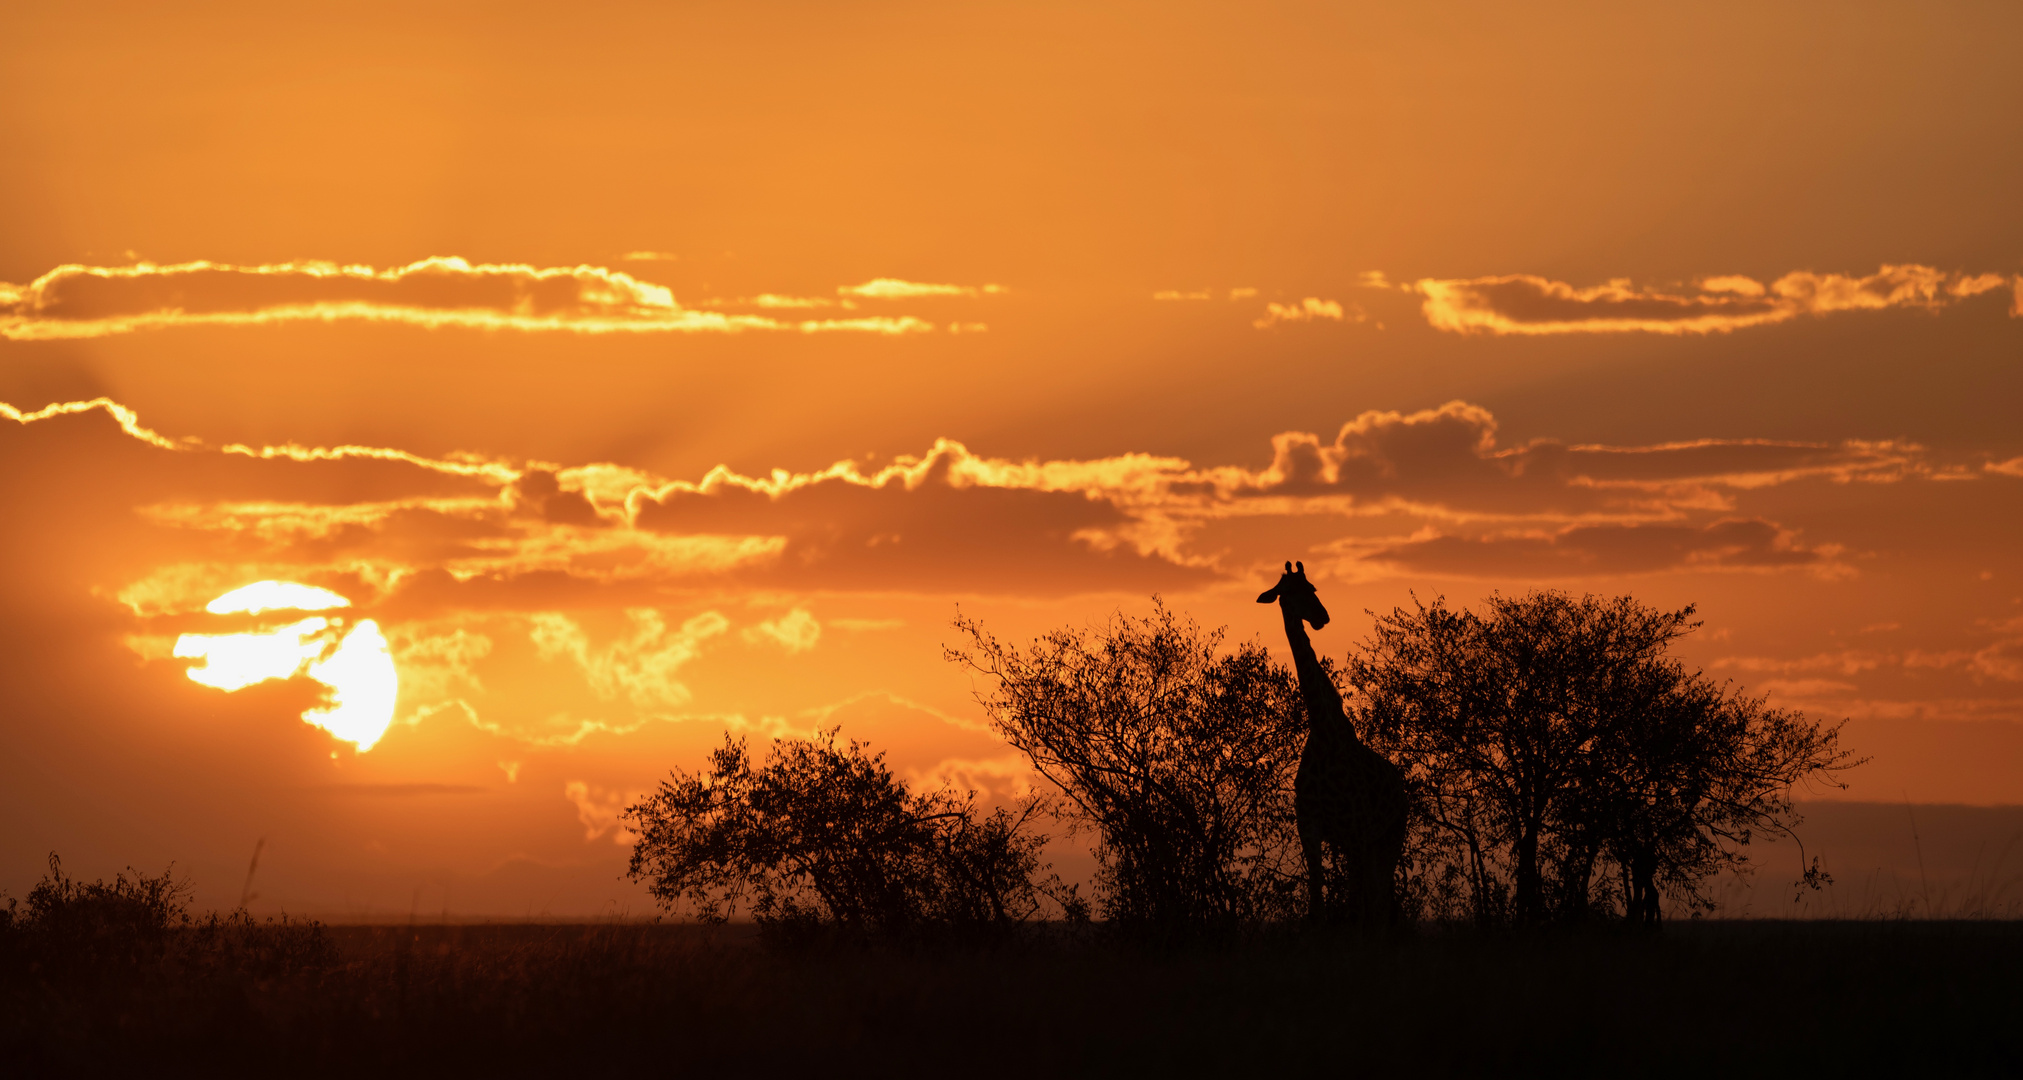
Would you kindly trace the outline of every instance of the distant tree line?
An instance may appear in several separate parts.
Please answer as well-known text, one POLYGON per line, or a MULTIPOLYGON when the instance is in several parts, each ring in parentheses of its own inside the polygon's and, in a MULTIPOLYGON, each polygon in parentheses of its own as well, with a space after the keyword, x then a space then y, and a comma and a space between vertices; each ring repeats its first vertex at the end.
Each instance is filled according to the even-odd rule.
MULTIPOLYGON (((1296 678, 1255 641, 1223 649, 1224 630, 1207 631, 1156 601, 1150 616, 1049 632, 1024 647, 1000 641, 966 616, 953 623, 965 642, 945 656, 987 681, 979 697, 993 728, 1059 792, 983 814, 973 793, 909 791, 869 749, 834 737, 778 740, 767 764, 755 768, 742 741, 728 739, 701 773, 679 771, 626 814, 639 835, 630 869, 663 903, 714 921, 744 914, 772 927, 839 927, 877 933, 957 926, 1006 928, 1038 919, 1099 917, 1118 927, 1213 930, 1289 921, 1308 915, 1291 792, 1307 726, 1296 678), (1091 898, 1061 884, 1041 859, 1047 820, 1092 834, 1097 865, 1091 898)), ((1794 785, 1829 784, 1856 762, 1838 746, 1839 724, 1822 724, 1689 670, 1667 650, 1695 627, 1692 607, 1664 613, 1632 600, 1543 591, 1459 611, 1440 600, 1385 614, 1340 665, 1327 663, 1362 739, 1405 771, 1411 798, 1411 833, 1396 878, 1401 909, 1414 919, 1512 925, 1611 920, 1656 926, 1666 908, 1710 910, 1706 882, 1724 870, 1747 872, 1750 840, 1797 826, 1794 785)), ((1815 887, 1824 879, 1815 861, 1800 878, 1815 887)))

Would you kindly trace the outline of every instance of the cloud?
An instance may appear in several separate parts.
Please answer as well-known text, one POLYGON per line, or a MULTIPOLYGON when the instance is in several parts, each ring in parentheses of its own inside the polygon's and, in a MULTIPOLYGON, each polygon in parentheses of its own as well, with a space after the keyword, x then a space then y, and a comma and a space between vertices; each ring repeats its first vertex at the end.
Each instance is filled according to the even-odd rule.
POLYGON ((976 792, 984 803, 1004 803, 1034 789, 1041 781, 1026 761, 979 720, 951 714, 887 690, 860 692, 842 701, 798 712, 792 724, 782 723, 779 735, 806 735, 835 726, 845 740, 860 740, 875 749, 907 745, 912 763, 894 769, 915 790, 946 788, 976 792))
POLYGON ((565 782, 563 796, 576 807, 578 819, 585 829, 585 842, 594 841, 608 832, 614 844, 622 846, 632 844, 638 837, 623 825, 621 815, 627 807, 644 799, 650 792, 612 789, 578 780, 565 782))
POLYGON ((985 801, 1007 802, 1042 788, 1045 780, 1022 753, 1010 752, 987 758, 946 758, 928 765, 904 770, 902 776, 915 791, 943 789, 975 793, 985 801))
MULTIPOLYGON (((1707 440, 1625 447, 1571 445, 1547 438, 1503 446, 1490 412, 1462 401, 1415 412, 1367 411, 1328 436, 1291 430, 1272 437, 1269 466, 1206 465, 1146 454, 1054 461, 995 459, 948 439, 874 469, 846 460, 820 470, 749 476, 723 467, 685 481, 611 463, 557 467, 456 455, 437 460, 386 447, 213 447, 163 436, 104 399, 27 412, 8 407, 0 449, 16 462, 64 462, 60 474, 31 467, 8 478, 10 497, 37 512, 0 535, 1 553, 46 570, 14 586, 23 597, 83 588, 146 620, 183 618, 250 581, 283 581, 332 590, 387 627, 393 650, 423 655, 398 627, 476 611, 519 614, 664 609, 666 589, 747 588, 1032 596, 1186 590, 1248 571, 1267 556, 1266 537, 1295 535, 1315 553, 1335 552, 1356 575, 1434 572, 1560 576, 1670 568, 1844 571, 1828 536, 1800 541, 1761 508, 1740 509, 1742 496, 1796 483, 1880 484, 1996 475, 1982 463, 1949 462, 1912 443, 1707 440)), ((674 702, 675 628, 632 624, 610 648, 596 648, 560 614, 542 625, 549 660, 568 658, 607 695, 627 697, 663 652, 666 687, 640 693, 674 702)), ((813 643, 814 619, 776 623, 768 641, 813 643)), ((458 665, 447 659, 418 662, 449 689, 458 665)))
POLYGON ((877 278, 859 285, 838 287, 837 291, 840 295, 877 299, 894 299, 940 297, 970 297, 1003 294, 1009 291, 1005 286, 994 284, 975 286, 923 283, 894 278, 877 278))
POLYGON ((1717 658, 1708 664, 1709 668, 1735 670, 1756 673, 1790 674, 1795 673, 1828 672, 1851 676, 1901 663, 1903 659, 1895 655, 1869 650, 1841 650, 1793 658, 1754 656, 1734 656, 1717 658))
POLYGON ((1977 650, 1955 649, 1938 652, 1913 650, 1905 655, 1902 661, 1905 667, 1941 669, 1961 668, 1978 677, 2009 681, 2023 681, 2023 636, 2017 636, 2023 629, 2023 618, 1999 621, 1992 627, 2000 636, 1977 650))
POLYGON ((1837 577, 1850 571, 1833 561, 1840 549, 1832 545, 1806 547, 1791 531, 1760 519, 1727 519, 1700 526, 1673 524, 1617 524, 1577 525, 1547 533, 1523 533, 1470 538, 1438 536, 1388 545, 1362 556, 1366 561, 1391 563, 1414 572, 1473 577, 1545 579, 1690 570, 1771 570, 1805 568, 1837 577))
POLYGON ((462 625, 415 622, 390 628, 387 635, 391 653, 399 668, 404 692, 412 698, 439 701, 451 698, 459 689, 484 690, 476 667, 494 651, 494 642, 491 636, 462 625))
POLYGON ((621 258, 622 261, 635 262, 678 261, 680 255, 670 252, 643 250, 638 250, 625 253, 621 258))
POLYGON ((533 614, 531 636, 542 659, 569 658, 581 670, 593 692, 604 701, 623 698, 638 706, 657 707, 683 704, 691 697, 688 688, 672 678, 677 671, 698 657, 704 642, 727 631, 729 622, 714 610, 687 619, 678 630, 670 631, 659 610, 635 607, 624 612, 631 623, 632 634, 596 650, 575 620, 554 611, 533 614))
POLYGON ((8 403, 0 402, 0 417, 25 425, 58 417, 72 416, 101 410, 116 422, 124 433, 140 441, 163 449, 174 450, 186 449, 186 445, 173 442, 154 431, 140 425, 135 412, 109 398, 99 397, 92 400, 55 403, 31 412, 26 412, 8 403))
MULTIPOLYGON (((1171 290, 1161 290, 1153 293, 1152 298, 1157 301, 1207 301, 1213 299, 1214 291, 1207 286, 1193 291, 1171 290)), ((1226 295, 1228 300, 1233 301, 1254 298, 1259 294, 1259 289, 1247 286, 1228 288, 1226 295)))
MULTIPOLYGON (((474 264, 457 257, 435 257, 388 269, 313 261, 246 266, 200 261, 170 265, 143 263, 125 267, 61 266, 22 286, 0 283, 0 336, 16 340, 87 338, 165 327, 266 325, 280 322, 358 320, 417 326, 587 333, 734 333, 749 331, 899 335, 931 331, 934 324, 910 316, 789 321, 761 315, 727 313, 681 306, 670 290, 619 271, 593 266, 538 268, 522 264, 474 264)), ((874 295, 910 296, 939 294, 900 292, 874 295)))
POLYGON ((2023 681, 2023 638, 2007 638, 1995 642, 1976 652, 1970 663, 1971 669, 1982 676, 2009 681, 2023 681))
POLYGON ((839 301, 831 298, 819 297, 801 297, 767 293, 752 297, 747 301, 750 305, 763 308, 784 309, 799 309, 840 307, 846 309, 854 309, 856 305, 848 300, 839 301))
POLYGON ((1935 670, 1963 670, 1980 679, 2023 681, 2023 638, 2013 635, 2023 627, 2013 620, 1993 627, 2001 635, 1979 649, 1961 648, 1938 651, 1911 649, 1901 654, 1862 650, 1846 650, 1798 658, 1756 657, 1725 657, 1713 661, 1710 667, 1783 674, 1833 671, 1848 677, 1886 667, 1935 670))
POLYGON ((1847 440, 1837 443, 1813 443, 1744 439, 1713 440, 1707 439, 1633 447, 1581 446, 1564 447, 1542 440, 1511 455, 1522 467, 1552 469, 1596 487, 1659 489, 1682 484, 1716 485, 1733 489, 1755 489, 1817 478, 1841 483, 1856 482, 1889 483, 1915 476, 1936 479, 1963 479, 1972 474, 1964 465, 1936 463, 1919 443, 1880 440, 1847 440))
POLYGON ((1693 289, 1667 290, 1639 287, 1626 278, 1584 288, 1534 275, 1518 274, 1467 279, 1420 279, 1411 287, 1425 298, 1421 309, 1433 328, 1460 333, 1535 334, 1646 332, 1670 334, 1704 334, 1778 323, 1808 315, 1901 308, 1936 311, 1964 299, 2003 288, 2011 279, 1995 274, 1965 275, 1914 264, 1896 264, 1866 276, 1795 271, 1767 284, 1739 275, 1703 277, 1693 289))
POLYGON ((1269 329, 1282 322, 1334 321, 1362 322, 1366 316, 1359 306, 1351 304, 1347 309, 1338 301, 1307 297, 1295 304, 1267 303, 1265 314, 1252 324, 1259 329, 1269 329))
POLYGON ((846 461, 816 473, 754 478, 719 469, 697 482, 670 482, 651 489, 636 488, 625 497, 635 528, 665 535, 771 535, 782 540, 778 558, 758 572, 768 581, 833 588, 871 588, 912 592, 969 591, 1132 591, 1179 587, 1212 579, 1212 573, 1139 540, 1140 519, 1119 503, 1134 486, 1158 485, 1153 473, 1186 463, 1137 456, 1088 462, 1015 463, 976 455, 960 443, 943 439, 921 457, 907 456, 869 474, 846 461))
POLYGON ((822 626, 806 609, 796 608, 785 615, 742 630, 740 635, 748 642, 769 642, 781 646, 790 654, 811 650, 819 642, 822 626))
POLYGON ((1631 447, 1572 445, 1545 438, 1509 448, 1497 445, 1495 416, 1477 405, 1456 401, 1412 413, 1369 410, 1344 425, 1330 442, 1311 432, 1286 432, 1273 437, 1273 464, 1258 474, 1219 476, 1234 496, 1334 498, 1383 509, 1407 507, 1424 514, 1461 520, 1507 517, 1569 520, 1586 517, 1669 518, 1690 510, 1725 510, 1733 492, 1809 480, 1885 483, 1916 477, 1962 478, 1974 474, 1964 466, 1938 463, 1922 446, 1908 443, 1850 440, 1836 444, 1762 440, 1700 440, 1631 447))

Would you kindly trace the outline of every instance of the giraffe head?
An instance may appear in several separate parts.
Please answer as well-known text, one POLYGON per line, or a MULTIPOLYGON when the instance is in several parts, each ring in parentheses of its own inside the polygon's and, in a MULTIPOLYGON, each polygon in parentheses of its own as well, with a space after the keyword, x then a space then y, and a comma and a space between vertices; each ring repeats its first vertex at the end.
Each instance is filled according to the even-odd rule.
POLYGON ((1278 583, 1258 597, 1258 603, 1279 603, 1284 612, 1307 622, 1316 630, 1323 629, 1329 620, 1329 615, 1317 597, 1317 591, 1306 577, 1303 564, 1288 562, 1278 583))

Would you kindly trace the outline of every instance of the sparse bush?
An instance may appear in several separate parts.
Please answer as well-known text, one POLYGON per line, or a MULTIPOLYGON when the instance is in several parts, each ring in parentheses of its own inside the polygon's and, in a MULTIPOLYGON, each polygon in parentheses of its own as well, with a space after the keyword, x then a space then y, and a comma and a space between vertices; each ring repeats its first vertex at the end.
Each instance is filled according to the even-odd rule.
POLYGON ((129 970, 164 957, 173 930, 188 925, 188 884, 173 878, 172 868, 152 877, 130 868, 110 881, 79 882, 64 875, 58 855, 50 853, 48 874, 31 889, 21 910, 10 910, 9 928, 18 949, 53 971, 69 974, 129 970))
POLYGON ((261 979, 321 968, 336 963, 336 953, 322 924, 280 916, 257 920, 242 909, 193 919, 188 910, 190 887, 167 870, 153 877, 130 869, 109 881, 80 882, 65 875, 57 854, 50 854, 48 874, 30 891, 25 905, 9 899, 0 913, 0 965, 10 977, 29 972, 71 983, 131 983, 141 978, 216 975, 261 979))
POLYGON ((1140 926, 1215 928, 1294 918, 1303 911, 1303 871, 1292 805, 1292 785, 1307 728, 1296 678, 1254 641, 1219 656, 1223 633, 1177 617, 1155 597, 1153 614, 1142 619, 1119 615, 1103 627, 1049 631, 1025 650, 1000 642, 973 620, 958 616, 953 626, 969 639, 970 649, 947 649, 945 657, 995 681, 994 690, 978 694, 994 729, 1065 793, 1075 819, 1097 831, 1097 897, 1107 919, 1140 926))
POLYGON ((46 876, 30 891, 24 904, 9 900, 0 914, 0 1061, 21 1062, 22 1075, 79 1071, 83 1056, 59 1064, 39 1055, 63 1045, 103 1061, 121 1057, 153 1039, 165 1045, 179 1039, 216 1041, 194 1032, 227 1030, 272 1005, 277 986, 285 983, 302 993, 338 965, 336 950, 324 927, 314 922, 253 918, 242 910, 192 920, 188 911, 189 887, 168 871, 152 876, 131 870, 108 881, 81 882, 67 877, 54 853, 46 876))
POLYGON ((1052 881, 1039 881, 1044 837, 1028 828, 1047 805, 1036 797, 981 815, 973 797, 946 790, 914 794, 859 742, 838 747, 834 728, 814 740, 780 739, 765 767, 753 768, 744 741, 727 736, 705 771, 693 774, 678 770, 651 796, 624 812, 637 834, 629 876, 645 880, 657 901, 670 910, 686 905, 704 922, 722 922, 743 910, 763 925, 777 929, 823 927, 891 934, 932 927, 1005 928, 1037 917, 1050 893, 1071 917, 1079 913, 1079 900, 1052 881))

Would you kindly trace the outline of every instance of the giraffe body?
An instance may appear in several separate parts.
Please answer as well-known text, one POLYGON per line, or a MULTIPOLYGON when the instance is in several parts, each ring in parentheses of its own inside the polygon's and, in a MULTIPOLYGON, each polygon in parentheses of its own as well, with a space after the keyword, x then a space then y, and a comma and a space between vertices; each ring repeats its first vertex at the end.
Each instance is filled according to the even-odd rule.
POLYGON ((1340 694, 1319 662, 1304 623, 1319 630, 1329 619, 1303 569, 1289 564, 1278 585, 1259 597, 1259 603, 1279 603, 1310 726, 1295 781, 1295 812, 1306 865, 1310 919, 1337 918, 1363 925, 1384 925, 1398 919, 1394 874, 1402 855, 1406 829, 1407 799, 1402 773, 1391 761, 1362 743, 1346 714, 1340 694))

